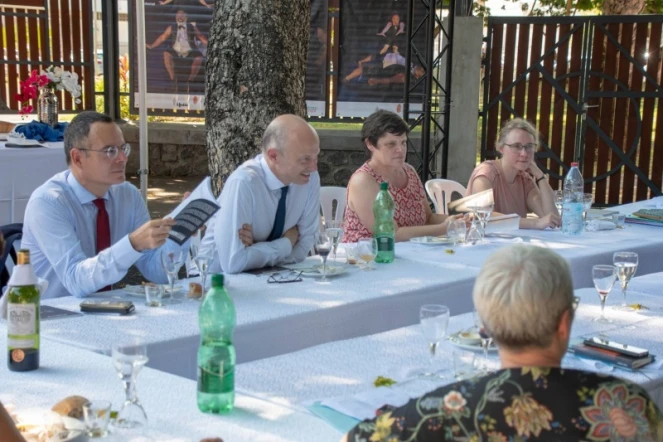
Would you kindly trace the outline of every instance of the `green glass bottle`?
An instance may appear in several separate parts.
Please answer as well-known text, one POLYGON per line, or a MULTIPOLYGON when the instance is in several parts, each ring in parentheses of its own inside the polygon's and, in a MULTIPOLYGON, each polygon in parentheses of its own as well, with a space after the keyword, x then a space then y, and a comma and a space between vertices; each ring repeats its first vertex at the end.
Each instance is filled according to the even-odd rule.
POLYGON ((214 274, 211 280, 211 287, 205 296, 200 306, 199 313, 199 320, 201 339, 197 360, 198 366, 197 403, 200 410, 204 412, 217 414, 230 412, 234 407, 234 374, 236 358, 233 342, 233 333, 236 322, 236 314, 233 301, 224 287, 224 274, 214 274))
POLYGON ((28 371, 37 369, 39 365, 40 331, 39 307, 40 303, 40 291, 37 283, 37 279, 30 261, 30 252, 22 249, 18 252, 17 263, 13 270, 12 275, 8 283, 7 300, 8 336, 8 368, 12 371, 28 371))
POLYGON ((373 205, 374 220, 373 235, 377 242, 378 252, 375 261, 379 263, 390 263, 394 261, 395 257, 395 231, 394 214, 395 206, 394 201, 389 192, 387 182, 380 183, 380 190, 377 195, 373 205))

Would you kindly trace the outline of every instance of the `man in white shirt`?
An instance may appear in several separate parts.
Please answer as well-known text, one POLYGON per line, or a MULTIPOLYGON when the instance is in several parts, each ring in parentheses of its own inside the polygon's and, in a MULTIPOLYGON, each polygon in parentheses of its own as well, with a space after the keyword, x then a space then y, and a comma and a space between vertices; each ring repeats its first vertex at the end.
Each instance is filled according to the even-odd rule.
MULTIPOLYGON (((30 250, 32 264, 38 277, 48 280, 49 286, 41 298, 50 298, 71 295, 83 297, 108 288, 124 277, 134 263, 144 276, 154 282, 167 283, 167 277, 161 265, 160 254, 162 250, 176 250, 180 247, 172 241, 166 242, 168 234, 175 221, 171 219, 150 220, 146 205, 135 186, 125 181, 125 169, 131 146, 125 142, 121 130, 110 117, 90 110, 79 114, 71 121, 64 134, 65 153, 69 169, 54 176, 32 193, 26 209, 23 231, 22 247, 30 250)), ((188 241, 180 249, 188 250, 188 241)))
POLYGON ((314 237, 319 228, 320 192, 320 180, 317 171, 317 161, 320 150, 318 134, 303 118, 292 115, 281 115, 271 122, 264 133, 262 141, 262 153, 243 164, 231 174, 224 186, 218 201, 221 208, 209 225, 201 249, 209 248, 212 244, 215 250, 211 272, 239 273, 248 270, 290 262, 302 261, 313 247, 314 237))

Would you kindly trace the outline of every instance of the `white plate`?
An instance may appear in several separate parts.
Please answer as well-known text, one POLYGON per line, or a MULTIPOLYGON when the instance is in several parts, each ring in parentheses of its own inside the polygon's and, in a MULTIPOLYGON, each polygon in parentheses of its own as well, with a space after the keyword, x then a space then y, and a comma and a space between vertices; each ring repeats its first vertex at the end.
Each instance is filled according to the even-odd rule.
MULTIPOLYGON (((453 345, 460 348, 467 350, 476 351, 483 351, 480 340, 477 344, 470 344, 471 340, 467 340, 459 339, 459 335, 460 331, 449 335, 449 342, 453 345)), ((497 348, 494 343, 490 343, 492 344, 488 347, 488 352, 496 352, 497 348)))
MULTIPOLYGON (((122 288, 128 295, 136 297, 145 298, 145 285, 128 285, 122 288)), ((170 293, 171 291, 169 285, 164 287, 165 292, 164 293, 164 297, 170 297, 170 293)), ((179 293, 183 291, 183 287, 175 285, 175 293, 179 294, 179 293)))
MULTIPOLYGON (((68 431, 68 435, 63 439, 58 439, 58 442, 87 442, 89 439, 87 435, 85 424, 80 420, 65 416, 60 416, 63 424, 68 431)), ((21 423, 25 425, 31 425, 40 426, 44 421, 44 415, 50 412, 38 412, 33 410, 29 412, 23 413, 19 412, 17 414, 21 423)))
POLYGON ((432 246, 449 245, 453 242, 446 237, 425 236, 423 237, 410 238, 410 242, 418 244, 432 246))

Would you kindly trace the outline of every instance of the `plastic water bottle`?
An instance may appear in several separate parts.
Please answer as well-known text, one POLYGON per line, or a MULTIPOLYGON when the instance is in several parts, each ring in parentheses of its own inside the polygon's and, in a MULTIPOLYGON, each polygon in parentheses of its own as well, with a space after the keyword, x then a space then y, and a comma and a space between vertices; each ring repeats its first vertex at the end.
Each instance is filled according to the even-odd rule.
POLYGON ((236 356, 232 341, 234 328, 236 324, 236 314, 233 301, 224 287, 224 276, 220 274, 212 275, 211 287, 201 304, 199 311, 199 318, 201 341, 198 353, 198 371, 197 400, 198 408, 203 412, 216 414, 230 412, 234 407, 234 375, 236 356))
POLYGON ((562 234, 569 236, 576 236, 581 234, 584 228, 583 221, 583 213, 584 203, 583 199, 584 185, 584 181, 578 166, 578 162, 571 163, 571 168, 564 179, 563 190, 562 229, 562 234))
POLYGON ((380 190, 377 195, 373 205, 374 220, 373 235, 377 242, 378 252, 375 261, 379 263, 390 263, 394 261, 395 257, 395 230, 394 215, 395 205, 393 199, 388 191, 388 183, 383 181, 380 185, 380 190))

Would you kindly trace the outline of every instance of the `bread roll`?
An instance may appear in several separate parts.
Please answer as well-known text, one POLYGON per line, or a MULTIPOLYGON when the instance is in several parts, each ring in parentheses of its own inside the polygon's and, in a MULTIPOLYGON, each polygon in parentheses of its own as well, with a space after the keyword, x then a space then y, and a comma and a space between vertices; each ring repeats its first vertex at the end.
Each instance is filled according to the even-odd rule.
POLYGON ((202 288, 201 284, 192 282, 190 283, 189 284, 189 292, 187 293, 187 297, 189 298, 198 299, 202 297, 202 288))
POLYGON ((56 404, 52 407, 52 411, 53 411, 61 415, 71 417, 77 419, 83 419, 83 405, 89 402, 87 398, 80 396, 74 395, 66 398, 56 404))

